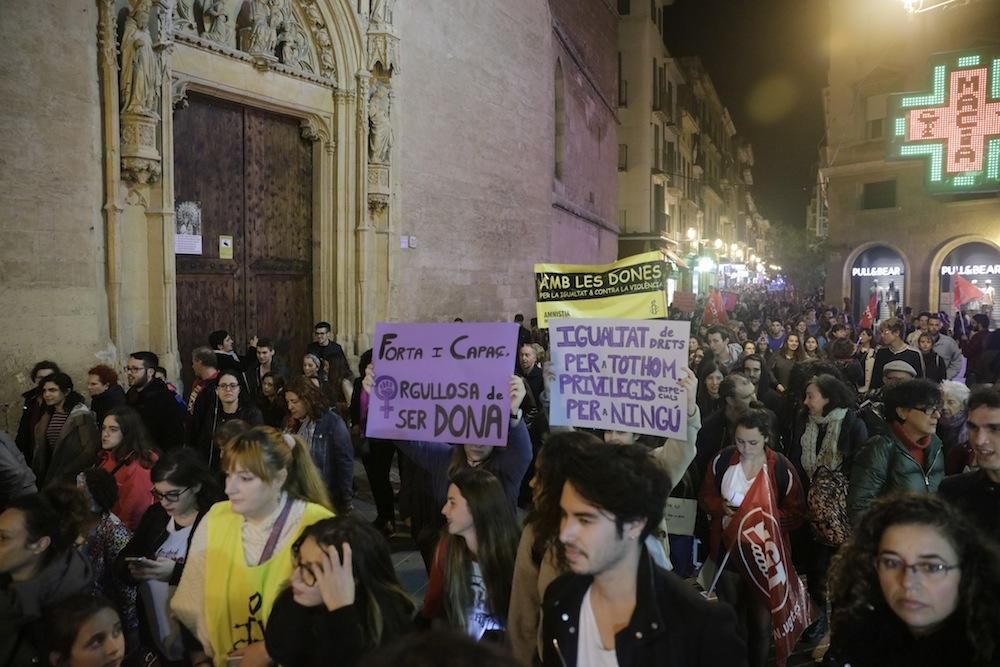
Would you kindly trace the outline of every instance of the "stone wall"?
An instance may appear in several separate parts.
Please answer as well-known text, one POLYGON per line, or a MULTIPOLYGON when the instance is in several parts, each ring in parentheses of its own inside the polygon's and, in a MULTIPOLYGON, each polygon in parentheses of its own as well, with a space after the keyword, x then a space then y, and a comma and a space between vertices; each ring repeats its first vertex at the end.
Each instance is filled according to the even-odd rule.
POLYGON ((618 120, 616 110, 618 14, 606 0, 549 0, 552 18, 554 57, 562 66, 565 89, 565 156, 562 176, 554 182, 552 226, 549 240, 550 260, 579 263, 613 261, 617 256, 617 222, 616 217, 618 120))
POLYGON ((85 391, 85 372, 109 346, 104 283, 100 122, 96 37, 97 5, 93 0, 63 0, 57 3, 32 0, 6 0, 0 4, 0 40, 5 45, 4 66, 0 68, 0 90, 5 91, 0 116, 0 140, 4 155, 0 162, 0 333, 0 404, 8 404, 6 424, 0 419, 0 429, 16 430, 20 409, 19 393, 28 387, 31 364, 44 357, 54 360, 73 376, 78 389, 85 391))
MULTIPOLYGON (((514 312, 533 312, 532 264, 541 261, 609 262, 616 253, 615 235, 566 209, 594 218, 613 218, 616 159, 615 125, 612 114, 587 89, 593 87, 565 55, 555 35, 548 6, 539 0, 468 4, 441 1, 397 4, 395 15, 406 63, 396 91, 400 118, 397 234, 416 237, 416 247, 403 250, 394 241, 390 310, 392 319, 447 320, 460 316, 468 321, 509 319, 514 312), (554 77, 557 54, 562 58, 567 86, 567 173, 562 199, 571 206, 554 208, 554 77), (602 140, 593 139, 599 126, 602 140)), ((616 19, 601 0, 586 0, 603 11, 585 15, 588 21, 604 21, 611 32, 592 44, 608 60, 595 69, 607 87, 607 67, 614 67, 616 19)), ((575 36, 584 41, 590 39, 586 33, 575 36)))

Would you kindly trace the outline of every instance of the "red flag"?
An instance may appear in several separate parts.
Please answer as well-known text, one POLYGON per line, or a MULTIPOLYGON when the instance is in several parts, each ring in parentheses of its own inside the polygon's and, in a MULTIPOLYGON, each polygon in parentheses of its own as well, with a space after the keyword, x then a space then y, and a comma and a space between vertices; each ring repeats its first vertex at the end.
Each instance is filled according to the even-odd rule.
POLYGON ((873 292, 871 295, 868 303, 860 321, 860 328, 872 328, 874 325, 877 309, 877 293, 873 292))
POLYGON ((981 290, 961 275, 952 275, 953 284, 953 307, 958 308, 963 304, 980 298, 985 295, 981 290))
POLYGON ((783 667, 802 633, 815 619, 811 600, 791 561, 789 549, 782 532, 774 493, 766 464, 753 483, 739 509, 724 530, 724 538, 734 561, 738 563, 751 587, 757 590, 770 610, 777 665, 783 667))
POLYGON ((705 305, 702 319, 702 323, 710 325, 726 323, 729 320, 723 303, 721 294, 718 289, 713 288, 710 293, 705 305))
POLYGON ((731 312, 735 310, 738 304, 738 295, 736 292, 724 291, 721 294, 724 308, 727 312, 731 312))

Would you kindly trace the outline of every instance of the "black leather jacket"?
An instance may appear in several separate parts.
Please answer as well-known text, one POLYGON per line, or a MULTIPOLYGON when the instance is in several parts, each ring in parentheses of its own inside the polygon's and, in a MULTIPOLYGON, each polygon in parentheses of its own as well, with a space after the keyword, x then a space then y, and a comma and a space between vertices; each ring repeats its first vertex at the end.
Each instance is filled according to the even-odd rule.
MULTIPOLYGON (((692 586, 674 574, 656 566, 643 547, 637 574, 636 606, 629 624, 615 635, 615 648, 619 667, 740 667, 746 665, 747 656, 745 646, 737 631, 735 614, 728 604, 706 601, 692 586)), ((541 664, 547 667, 576 667, 577 663, 580 607, 594 578, 570 573, 559 577, 546 590, 542 608, 543 651, 541 664)))

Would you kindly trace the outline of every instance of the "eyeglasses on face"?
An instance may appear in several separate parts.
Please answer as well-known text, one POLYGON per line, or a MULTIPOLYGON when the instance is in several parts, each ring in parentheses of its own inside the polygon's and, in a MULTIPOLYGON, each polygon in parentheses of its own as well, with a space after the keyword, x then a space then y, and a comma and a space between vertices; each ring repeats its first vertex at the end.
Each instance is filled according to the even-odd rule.
POLYGON ((225 390, 234 390, 239 388, 239 383, 218 383, 218 388, 225 390))
POLYGON ((303 584, 308 587, 316 586, 317 579, 311 564, 302 562, 296 558, 295 566, 298 571, 303 584))
POLYGON ((910 571, 915 575, 924 579, 937 580, 944 579, 951 570, 959 569, 960 565, 951 565, 938 561, 919 561, 913 564, 906 563, 903 559, 896 556, 886 555, 880 555, 874 558, 874 566, 878 572, 884 574, 900 574, 906 570, 910 571))
POLYGON ((943 405, 932 405, 930 406, 924 406, 914 407, 913 409, 917 410, 923 413, 929 417, 934 415, 936 413, 939 417, 941 414, 943 409, 943 405))
POLYGON ((182 489, 170 491, 163 493, 159 492, 155 488, 151 489, 151 495, 157 503, 165 500, 169 502, 178 502, 180 498, 186 491, 190 490, 191 487, 186 487, 182 489))
POLYGON ((130 373, 136 374, 141 373, 146 370, 144 366, 125 366, 124 368, 125 372, 130 373))

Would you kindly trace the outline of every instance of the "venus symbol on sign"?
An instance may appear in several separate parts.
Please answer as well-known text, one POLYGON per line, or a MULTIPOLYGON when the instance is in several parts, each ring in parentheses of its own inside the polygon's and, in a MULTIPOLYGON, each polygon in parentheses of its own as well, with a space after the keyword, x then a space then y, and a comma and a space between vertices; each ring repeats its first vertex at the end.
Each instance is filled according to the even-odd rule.
POLYGON ((376 378, 374 386, 374 396, 383 403, 379 408, 382 412, 384 417, 388 418, 393 409, 389 402, 396 397, 398 393, 398 383, 392 376, 381 376, 376 378))

